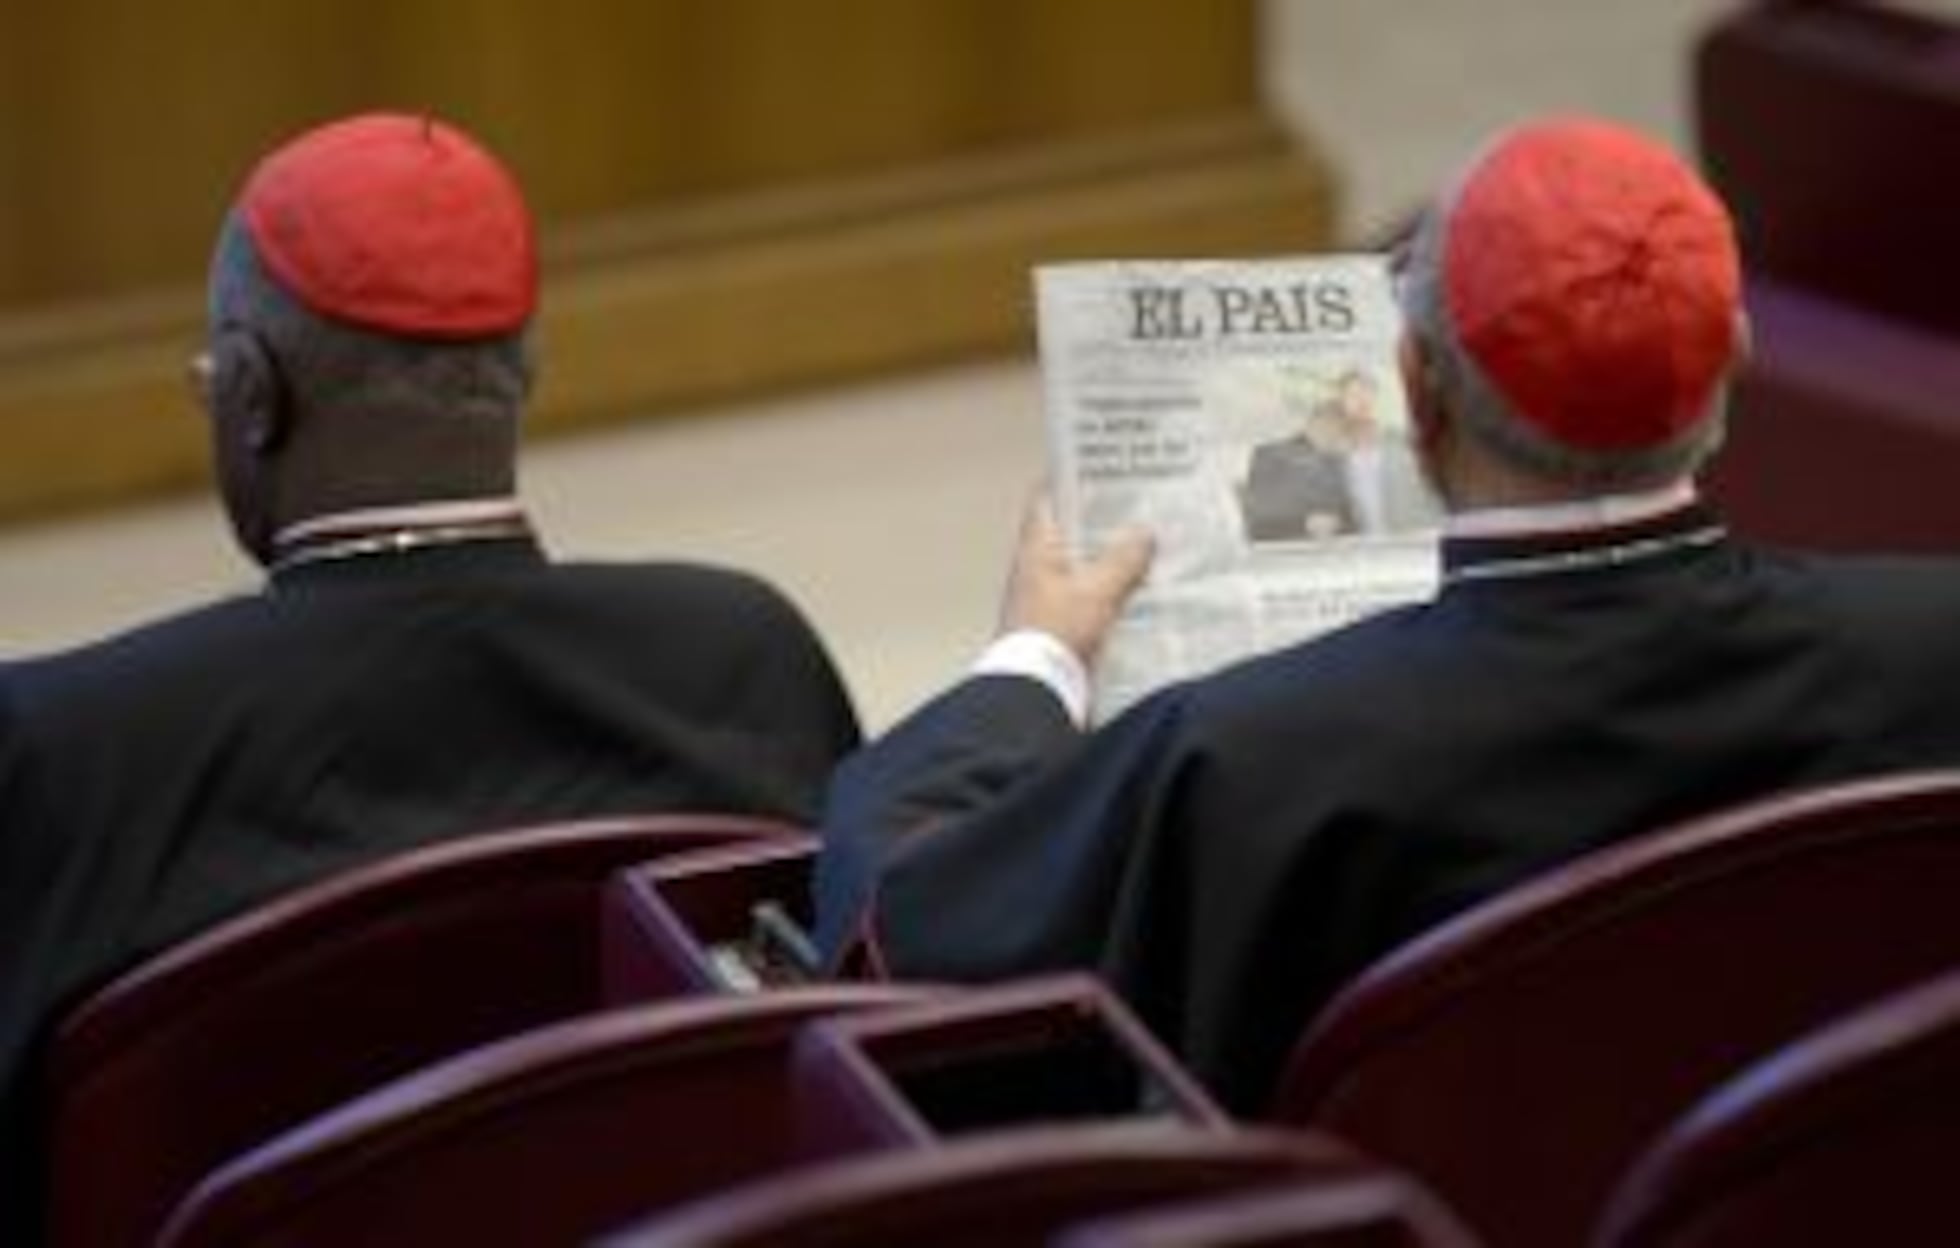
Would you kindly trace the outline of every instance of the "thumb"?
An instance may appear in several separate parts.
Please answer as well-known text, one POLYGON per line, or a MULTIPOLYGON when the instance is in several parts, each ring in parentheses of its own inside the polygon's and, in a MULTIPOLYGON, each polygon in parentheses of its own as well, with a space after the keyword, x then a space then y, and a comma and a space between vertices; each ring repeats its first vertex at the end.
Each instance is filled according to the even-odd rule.
POLYGON ((1066 545, 1052 497, 1044 484, 1031 493, 1024 507, 1017 542, 1020 559, 1052 560, 1061 556, 1066 545))
POLYGON ((1153 536, 1147 531, 1139 528, 1131 528, 1123 531, 1096 556, 1093 565, 1094 574, 1107 592, 1119 598, 1127 597, 1146 576, 1154 558, 1155 544, 1153 536))

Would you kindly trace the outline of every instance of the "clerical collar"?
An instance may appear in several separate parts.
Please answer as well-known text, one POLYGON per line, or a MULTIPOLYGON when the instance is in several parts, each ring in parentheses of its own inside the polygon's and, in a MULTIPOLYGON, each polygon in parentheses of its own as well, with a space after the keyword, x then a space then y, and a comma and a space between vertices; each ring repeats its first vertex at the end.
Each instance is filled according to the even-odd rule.
POLYGON ((1471 539, 1514 536, 1623 526, 1643 522, 1696 504, 1699 496, 1691 480, 1681 480, 1657 489, 1611 495, 1554 504, 1478 509, 1453 514, 1444 521, 1444 536, 1471 539))
POLYGON ((532 540, 533 534, 527 515, 515 498, 456 500, 339 512, 307 519, 281 529, 273 538, 273 555, 266 568, 271 578, 305 567, 405 554, 426 549, 495 541, 532 540))
POLYGON ((1701 501, 1690 483, 1644 494, 1615 496, 1571 504, 1468 513, 1453 517, 1444 532, 1443 585, 1528 580, 1644 564, 1721 545, 1729 535, 1717 516, 1701 501))

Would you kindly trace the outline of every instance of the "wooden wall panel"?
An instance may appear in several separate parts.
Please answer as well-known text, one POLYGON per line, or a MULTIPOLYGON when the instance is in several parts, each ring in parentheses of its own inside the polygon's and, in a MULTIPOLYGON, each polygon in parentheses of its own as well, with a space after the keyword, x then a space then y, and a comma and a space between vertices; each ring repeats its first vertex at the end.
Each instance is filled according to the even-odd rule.
POLYGON ((7 106, 0 118, 0 150, 8 207, 0 222, 0 304, 109 293, 196 277, 221 209, 253 157, 278 137, 325 117, 369 107, 433 109, 477 130, 513 163, 551 226, 671 199, 870 172, 982 149, 1147 125, 1246 106, 1251 60, 1247 5, 1186 6, 1177 0, 662 0, 485 0, 282 0, 274 4, 68 0, 59 5, 12 5, 0 60, 7 106), (1205 12, 1204 21, 1163 20, 1178 12, 1205 12))
POLYGON ((1263 116, 1255 80, 1255 18, 1252 0, 286 0, 253 6, 230 0, 72 0, 44 5, 0 0, 9 10, 0 47, 0 516, 78 503, 196 476, 203 434, 180 425, 177 368, 200 336, 198 284, 222 211, 254 157, 286 135, 328 117, 375 107, 436 111, 481 134, 523 178, 546 229, 548 370, 538 423, 554 427, 1024 343, 1026 266, 1054 253, 1241 251, 1320 246, 1330 236, 1331 184, 1323 169, 1263 116), (647 343, 686 340, 663 364, 647 343), (857 306, 877 281, 894 297, 857 306), (934 291, 910 310, 904 290, 934 291), (779 309, 806 308, 802 330, 779 309))

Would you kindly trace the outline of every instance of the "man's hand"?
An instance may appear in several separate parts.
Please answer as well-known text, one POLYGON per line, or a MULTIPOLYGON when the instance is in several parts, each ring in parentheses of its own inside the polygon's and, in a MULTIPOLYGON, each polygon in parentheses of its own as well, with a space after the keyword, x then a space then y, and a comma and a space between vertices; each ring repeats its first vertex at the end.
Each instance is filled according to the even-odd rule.
POLYGON ((1125 602, 1147 573, 1154 549, 1151 537, 1142 531, 1127 531, 1097 555, 1077 562, 1069 556, 1047 488, 1036 491, 1025 514, 1001 612, 1002 633, 1031 628, 1051 635, 1071 649, 1086 664, 1092 660, 1125 602))

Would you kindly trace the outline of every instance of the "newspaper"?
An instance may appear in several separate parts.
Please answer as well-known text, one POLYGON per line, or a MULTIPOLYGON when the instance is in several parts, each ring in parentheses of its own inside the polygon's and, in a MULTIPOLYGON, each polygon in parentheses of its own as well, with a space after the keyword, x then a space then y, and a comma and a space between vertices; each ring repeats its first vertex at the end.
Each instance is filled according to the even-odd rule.
POLYGON ((1161 685, 1318 634, 1384 607, 1428 597, 1438 580, 1438 507, 1419 476, 1409 439, 1409 417, 1396 356, 1401 323, 1385 262, 1378 256, 1350 255, 1239 261, 1129 261, 1043 266, 1034 275, 1054 493, 1060 520, 1073 549, 1093 551, 1124 526, 1138 525, 1154 533, 1158 549, 1151 573, 1105 644, 1094 677, 1095 718, 1104 720, 1161 685))

